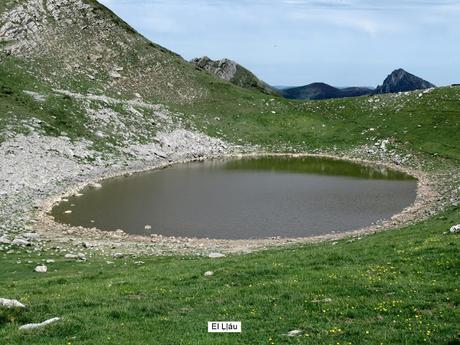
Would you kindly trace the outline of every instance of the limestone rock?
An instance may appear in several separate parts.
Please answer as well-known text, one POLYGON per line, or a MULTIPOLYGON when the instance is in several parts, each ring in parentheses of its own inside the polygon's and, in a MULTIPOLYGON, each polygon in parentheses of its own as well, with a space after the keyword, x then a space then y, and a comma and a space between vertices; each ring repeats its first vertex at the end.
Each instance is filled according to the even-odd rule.
POLYGON ((300 336, 302 333, 302 331, 300 330, 293 330, 289 331, 286 335, 292 337, 296 336, 300 336))
POLYGON ((0 306, 2 306, 8 308, 25 308, 26 306, 20 302, 16 300, 12 299, 0 298, 0 306))
POLYGON ((22 326, 19 327, 19 330, 26 331, 32 330, 45 327, 46 326, 54 323, 60 320, 59 316, 54 318, 50 319, 40 323, 36 323, 26 324, 22 326))
POLYGON ((459 233, 460 231, 460 224, 459 224, 452 226, 449 231, 451 232, 449 233, 459 233))
POLYGON ((211 258, 220 258, 225 257, 225 254, 220 253, 216 252, 213 252, 209 254, 208 257, 211 258))
POLYGON ((11 244, 11 241, 5 236, 1 236, 0 239, 0 244, 11 244))
POLYGON ((21 246, 30 246, 31 244, 30 242, 23 238, 17 237, 13 240, 12 244, 14 245, 21 246))
POLYGON ((35 272, 40 273, 46 273, 47 271, 47 266, 43 265, 38 265, 40 266, 36 266, 34 270, 35 272))
POLYGON ((200 58, 196 58, 190 61, 194 65, 199 68, 207 71, 222 79, 230 82, 241 87, 253 89, 258 89, 258 90, 268 94, 277 94, 274 88, 273 88, 266 83, 257 78, 254 74, 239 64, 232 60, 226 59, 216 60, 212 60, 206 56, 200 58))

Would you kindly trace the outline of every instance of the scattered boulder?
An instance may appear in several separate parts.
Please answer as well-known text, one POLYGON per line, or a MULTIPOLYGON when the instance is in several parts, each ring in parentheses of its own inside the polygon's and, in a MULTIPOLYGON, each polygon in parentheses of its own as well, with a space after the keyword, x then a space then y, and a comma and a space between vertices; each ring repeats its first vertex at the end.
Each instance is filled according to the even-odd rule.
POLYGON ((73 254, 69 253, 64 256, 65 259, 78 260, 86 261, 86 257, 84 253, 73 254))
POLYGON ((208 257, 211 258, 220 258, 225 257, 225 254, 220 253, 216 252, 213 252, 209 254, 208 257))
POLYGON ((24 233, 23 232, 22 237, 30 241, 35 241, 39 240, 39 236, 40 237, 38 233, 28 232, 29 233, 24 233))
POLYGON ((12 299, 0 298, 0 306, 8 308, 25 308, 26 306, 20 302, 16 300, 12 299))
POLYGON ((34 270, 35 272, 40 273, 46 273, 47 271, 47 266, 43 265, 38 265, 40 266, 36 266, 34 270))
POLYGON ((21 246, 30 246, 31 244, 30 242, 23 238, 17 237, 13 240, 12 244, 14 245, 21 246))
POLYGON ((110 71, 109 74, 109 76, 115 79, 117 79, 121 78, 121 74, 116 71, 110 71))
POLYGON ((289 331, 286 335, 292 337, 296 336, 300 336, 302 333, 302 331, 300 330, 293 330, 289 331))
POLYGON ((460 231, 460 224, 459 224, 452 226, 449 231, 451 232, 449 233, 459 233, 460 231))
POLYGON ((112 257, 116 259, 123 258, 124 256, 124 254, 122 253, 116 252, 118 253, 114 253, 113 252, 112 257))
POLYGON ((205 277, 209 277, 214 275, 214 272, 212 271, 206 271, 204 274, 205 277))
POLYGON ((26 331, 32 330, 36 329, 41 328, 54 323, 60 320, 60 318, 58 317, 54 317, 56 318, 49 319, 41 323, 36 323, 26 324, 22 326, 19 327, 19 330, 26 331))
POLYGON ((0 236, 0 244, 11 244, 11 242, 6 236, 2 236, 1 238, 0 236))

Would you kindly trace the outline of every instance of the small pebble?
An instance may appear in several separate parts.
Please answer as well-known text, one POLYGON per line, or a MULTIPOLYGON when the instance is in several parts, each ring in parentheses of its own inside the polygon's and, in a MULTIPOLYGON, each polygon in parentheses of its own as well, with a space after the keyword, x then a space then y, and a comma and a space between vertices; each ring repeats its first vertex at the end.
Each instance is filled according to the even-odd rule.
POLYGON ((209 254, 208 257, 211 258, 220 258, 225 257, 225 255, 221 253, 213 252, 209 254))

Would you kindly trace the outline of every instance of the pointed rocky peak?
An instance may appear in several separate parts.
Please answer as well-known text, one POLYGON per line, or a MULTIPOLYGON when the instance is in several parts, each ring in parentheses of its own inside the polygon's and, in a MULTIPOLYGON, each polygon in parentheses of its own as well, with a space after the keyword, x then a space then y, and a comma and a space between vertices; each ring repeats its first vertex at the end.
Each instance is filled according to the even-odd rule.
POLYGON ((377 87, 375 93, 389 93, 410 91, 435 87, 435 85, 408 72, 400 68, 395 70, 391 74, 387 76, 382 85, 377 87))

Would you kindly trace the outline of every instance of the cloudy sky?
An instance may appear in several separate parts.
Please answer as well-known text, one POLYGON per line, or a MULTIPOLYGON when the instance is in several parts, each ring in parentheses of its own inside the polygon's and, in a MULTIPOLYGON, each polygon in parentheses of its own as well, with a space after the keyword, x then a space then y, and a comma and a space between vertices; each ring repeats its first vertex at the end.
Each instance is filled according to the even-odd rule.
POLYGON ((337 86, 376 86, 393 70, 400 67, 438 85, 460 83, 460 0, 229 0, 99 0, 137 30, 151 40, 182 55, 186 59, 206 55, 213 59, 230 58, 242 64, 268 83, 275 85, 302 85, 317 81, 322 81, 337 86))

